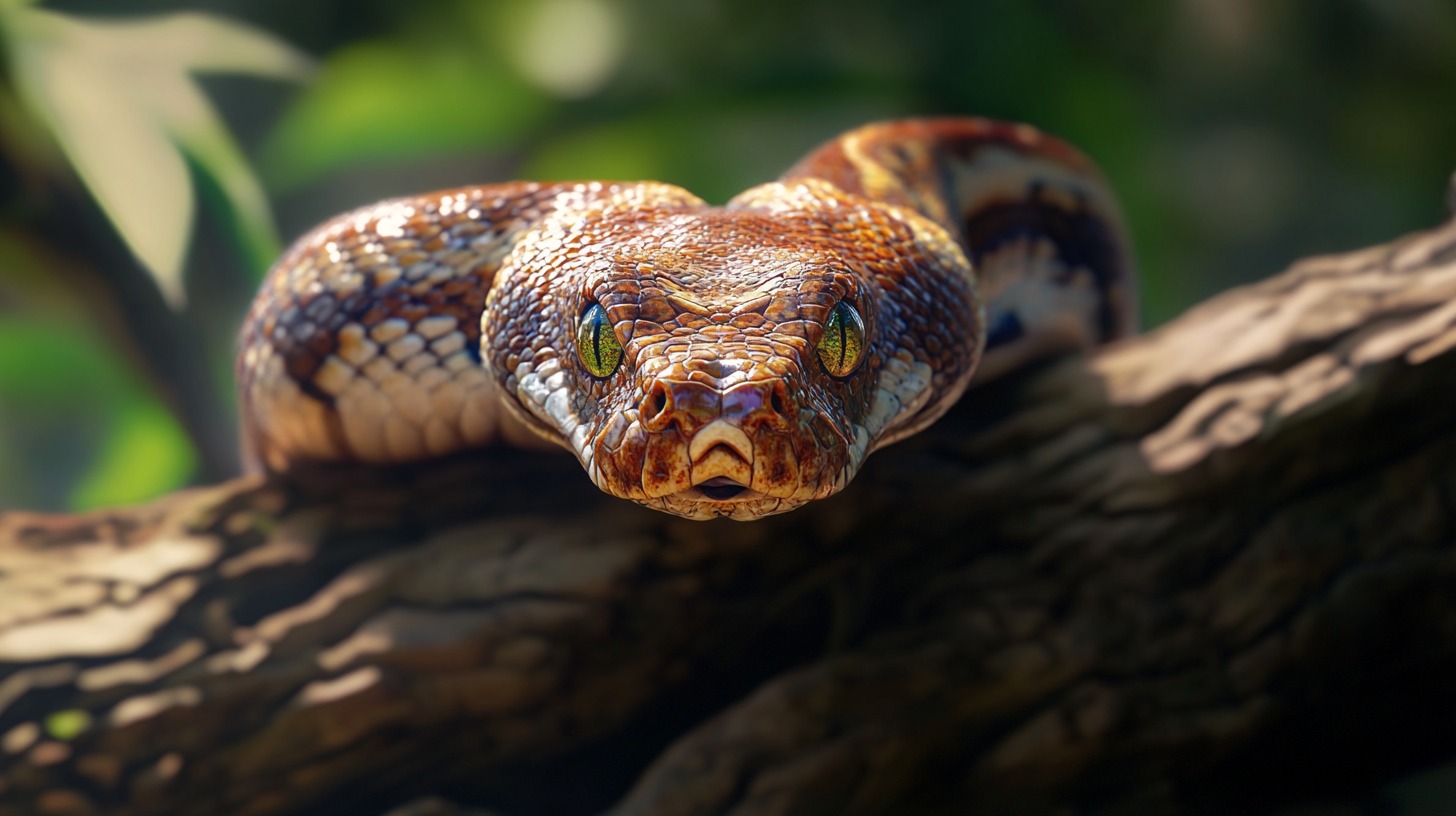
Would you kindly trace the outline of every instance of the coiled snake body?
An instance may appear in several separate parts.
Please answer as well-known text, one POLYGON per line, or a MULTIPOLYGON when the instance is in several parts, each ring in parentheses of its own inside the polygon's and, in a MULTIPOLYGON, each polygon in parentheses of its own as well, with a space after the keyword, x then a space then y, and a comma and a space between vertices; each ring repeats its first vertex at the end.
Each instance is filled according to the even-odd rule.
POLYGON ((683 517, 749 519, 788 510, 842 489, 871 451, 925 428, 958 399, 977 370, 987 379, 1036 356, 1116 338, 1131 330, 1135 308, 1128 246, 1115 203, 1096 169, 1076 150, 1027 126, 977 119, 934 119, 875 124, 854 130, 820 147, 781 177, 713 208, 681 188, 659 183, 511 183, 462 188, 380 203, 333 219, 298 241, 270 272, 244 324, 238 372, 246 445, 263 467, 286 473, 309 461, 400 463, 496 444, 532 445, 544 440, 570 448, 602 491, 683 517))

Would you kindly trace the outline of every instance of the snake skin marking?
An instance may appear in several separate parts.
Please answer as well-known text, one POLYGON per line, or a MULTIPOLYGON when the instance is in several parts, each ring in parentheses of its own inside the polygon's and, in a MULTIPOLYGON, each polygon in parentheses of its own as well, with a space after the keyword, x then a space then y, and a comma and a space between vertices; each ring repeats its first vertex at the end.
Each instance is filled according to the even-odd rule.
POLYGON ((980 363, 985 378, 1050 352, 1109 340, 1130 331, 1134 304, 1128 251, 1116 207, 1094 167, 1071 147, 1027 127, 970 118, 885 123, 855 130, 817 149, 782 177, 713 208, 680 188, 657 183, 507 184, 467 188, 387 202, 336 218, 299 241, 274 267, 244 325, 238 371, 247 446, 263 467, 287 475, 308 461, 405 462, 491 445, 559 444, 575 453, 594 482, 608 493, 683 517, 750 519, 785 511, 844 488, 869 452, 924 428, 959 398, 980 363))

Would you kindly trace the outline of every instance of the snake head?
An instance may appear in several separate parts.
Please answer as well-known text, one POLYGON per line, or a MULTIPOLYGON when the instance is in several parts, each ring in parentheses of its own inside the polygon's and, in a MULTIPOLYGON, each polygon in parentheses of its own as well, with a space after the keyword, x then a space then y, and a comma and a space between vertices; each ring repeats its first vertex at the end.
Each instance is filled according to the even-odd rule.
POLYGON ((573 451, 598 486, 608 493, 683 517, 751 519, 782 512, 843 489, 869 453, 934 421, 960 395, 975 366, 984 337, 982 312, 965 256, 942 229, 918 215, 850 196, 827 184, 808 180, 752 188, 721 209, 709 207, 666 185, 643 185, 629 194, 559 209, 528 232, 501 265, 482 323, 482 355, 512 410, 535 431, 573 451))

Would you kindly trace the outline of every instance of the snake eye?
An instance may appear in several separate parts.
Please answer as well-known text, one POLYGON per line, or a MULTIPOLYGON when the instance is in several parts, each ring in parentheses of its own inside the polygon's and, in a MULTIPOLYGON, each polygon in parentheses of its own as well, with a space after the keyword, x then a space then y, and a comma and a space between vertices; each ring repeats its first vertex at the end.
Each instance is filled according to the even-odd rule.
POLYGON ((863 356, 865 345, 865 330, 863 320, 855 308, 846 301, 839 301, 832 310, 817 348, 817 353, 826 371, 832 376, 838 378, 846 377, 854 371, 863 356))
POLYGON ((577 339, 577 352, 580 360, 592 377, 603 378, 611 376, 622 362, 623 350, 604 309, 600 304, 594 304, 581 316, 577 339))

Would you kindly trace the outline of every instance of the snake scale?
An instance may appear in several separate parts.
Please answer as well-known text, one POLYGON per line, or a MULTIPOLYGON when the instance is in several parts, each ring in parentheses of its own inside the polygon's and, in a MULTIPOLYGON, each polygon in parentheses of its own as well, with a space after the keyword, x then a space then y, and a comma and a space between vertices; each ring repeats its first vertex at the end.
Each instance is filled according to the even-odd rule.
POLYGON ((237 368, 245 442, 253 462, 285 476, 309 462, 403 463, 494 445, 561 445, 573 451, 597 486, 613 495, 683 517, 751 519, 789 510, 843 489, 869 453, 928 426, 962 395, 973 375, 987 380, 1036 357, 1115 339, 1132 331, 1136 307, 1129 246, 1115 200, 1097 169, 1076 149, 1029 126, 967 117, 868 124, 822 145, 781 176, 715 208, 677 186, 654 182, 508 183, 467 187, 387 201, 333 218, 299 240, 272 269, 245 320, 237 368))

